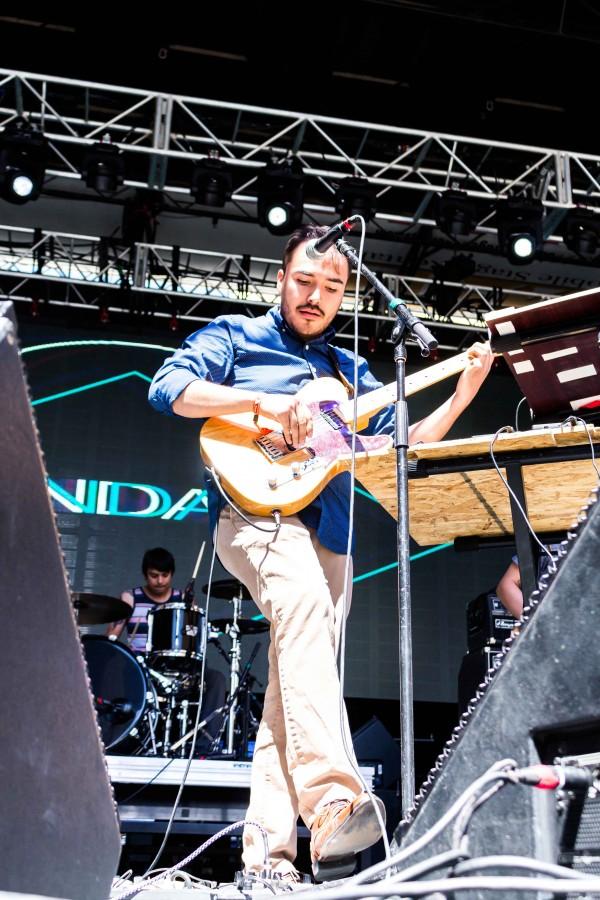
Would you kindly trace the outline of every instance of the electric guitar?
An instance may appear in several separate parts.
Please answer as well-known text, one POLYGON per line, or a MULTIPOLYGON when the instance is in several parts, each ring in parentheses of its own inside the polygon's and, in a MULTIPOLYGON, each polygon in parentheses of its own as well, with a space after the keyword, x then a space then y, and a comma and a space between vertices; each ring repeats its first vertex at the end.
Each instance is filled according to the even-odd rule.
MULTIPOLYGON (((204 425, 200 434, 200 451, 206 466, 215 470, 223 488, 240 507, 251 514, 268 516, 276 509, 283 515, 292 515, 308 505, 335 475, 351 467, 353 404, 340 380, 330 377, 322 377, 307 383, 297 394, 312 412, 313 434, 304 447, 296 448, 288 445, 283 436, 279 423, 260 415, 256 424, 250 412, 211 417, 204 425)), ((468 363, 468 350, 407 377, 406 392, 407 397, 463 370, 468 363)), ((366 427, 371 417, 397 399, 395 381, 358 397, 357 432, 366 427)), ((388 453, 393 445, 389 435, 364 436, 356 434, 356 460, 360 460, 388 453)))

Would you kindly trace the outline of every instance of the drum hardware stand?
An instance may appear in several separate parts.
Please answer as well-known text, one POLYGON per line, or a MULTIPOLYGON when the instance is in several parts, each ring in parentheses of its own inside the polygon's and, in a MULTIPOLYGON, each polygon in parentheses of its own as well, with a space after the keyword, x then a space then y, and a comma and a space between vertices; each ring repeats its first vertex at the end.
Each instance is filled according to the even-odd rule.
POLYGON ((171 730, 172 724, 173 711, 175 707, 175 698, 173 694, 170 694, 168 701, 168 709, 165 720, 164 729, 164 733, 163 752, 165 756, 168 756, 171 748, 170 745, 171 730))
MULTIPOLYGON (((218 715, 224 714, 224 721, 226 718, 226 714, 230 705, 226 702, 224 705, 215 709, 204 719, 199 723, 197 729, 198 733, 202 733, 207 737, 212 739, 212 744, 211 753, 220 739, 222 734, 222 729, 214 740, 205 727, 214 718, 218 715)), ((195 730, 195 726, 185 734, 170 747, 171 751, 174 752, 184 745, 188 740, 192 738, 195 730)), ((181 756, 185 755, 182 751, 181 756)))
POLYGON ((248 758, 249 730, 250 725, 257 731, 259 722, 252 711, 252 701, 259 704, 252 690, 252 684, 257 680, 252 676, 248 676, 247 682, 248 686, 244 692, 244 713, 242 721, 242 730, 241 749, 243 758, 248 758))
MULTIPOLYGON (((180 724, 180 733, 185 735, 188 724, 188 714, 189 702, 186 698, 181 701, 181 710, 178 716, 180 724)), ((183 757, 185 756, 185 745, 182 743, 181 748, 180 756, 183 757)))
MULTIPOLYGON (((238 699, 241 694, 250 692, 248 685, 251 667, 260 648, 261 644, 257 642, 241 674, 235 673, 235 690, 231 692, 224 707, 229 709, 229 715, 225 716, 219 733, 213 743, 213 747, 217 749, 222 738, 226 722, 227 724, 227 746, 222 755, 225 758, 237 758, 234 750, 235 724, 236 714, 238 707, 238 699)), ((244 722, 244 732, 247 740, 247 722, 244 722)), ((234 674, 232 665, 232 685, 234 674)), ((234 606, 234 623, 236 623, 234 606)), ((241 607, 241 597, 239 603, 241 607)))
POLYGON ((243 589, 240 583, 240 590, 238 595, 233 597, 233 622, 227 631, 232 641, 230 653, 231 668, 230 673, 230 697, 231 703, 227 725, 227 733, 226 754, 232 757, 234 749, 235 722, 237 710, 237 698, 240 680, 241 644, 238 623, 242 610, 243 589))
MULTIPOLYGON (((247 685, 250 679, 250 670, 261 644, 257 642, 238 680, 238 685, 234 694, 230 695, 225 703, 214 710, 198 724, 198 732, 203 732, 206 736, 211 737, 204 727, 218 715, 222 715, 222 725, 218 733, 212 742, 211 753, 217 753, 225 730, 225 726, 229 724, 231 711, 233 707, 237 708, 237 702, 240 695, 248 689, 247 685)), ((172 753, 192 737, 195 729, 193 728, 170 747, 172 753)), ((235 752, 227 749, 219 756, 223 758, 235 758, 235 752)), ((252 724, 259 724, 252 714, 252 724)), ((245 729, 246 736, 248 728, 246 724, 245 729)))
POLYGON ((158 756, 158 751, 156 742, 156 738, 154 724, 149 710, 146 710, 146 716, 147 722, 150 734, 152 752, 154 756, 158 756))

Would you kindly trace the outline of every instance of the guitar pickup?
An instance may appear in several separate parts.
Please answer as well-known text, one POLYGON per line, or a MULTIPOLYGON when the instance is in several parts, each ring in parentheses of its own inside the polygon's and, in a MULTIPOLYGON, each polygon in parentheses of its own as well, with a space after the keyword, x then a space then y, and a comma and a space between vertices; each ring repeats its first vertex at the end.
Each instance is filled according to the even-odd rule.
POLYGON ((325 464, 323 460, 317 459, 313 455, 302 463, 298 462, 292 463, 290 467, 280 470, 269 478, 267 483, 271 490, 275 490, 283 485, 302 478, 303 475, 318 468, 322 468, 325 464))
POLYGON ((339 430, 346 424, 336 411, 332 409, 333 410, 321 410, 320 413, 321 417, 335 430, 339 430))

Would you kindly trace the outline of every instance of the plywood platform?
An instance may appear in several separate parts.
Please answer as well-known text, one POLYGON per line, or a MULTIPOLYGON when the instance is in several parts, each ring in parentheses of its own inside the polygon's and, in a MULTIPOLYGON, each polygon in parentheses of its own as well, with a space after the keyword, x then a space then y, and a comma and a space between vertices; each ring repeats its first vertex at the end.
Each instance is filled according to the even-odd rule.
MULTIPOLYGON (((422 547, 453 540, 459 536, 502 536, 514 534, 508 492, 492 465, 489 451, 491 436, 478 436, 461 441, 447 441, 418 445, 409 449, 409 460, 426 468, 428 461, 448 461, 461 463, 464 470, 413 478, 409 482, 410 534, 422 547), (475 457, 491 468, 471 469, 475 457)), ((590 458, 563 462, 541 462, 521 466, 529 513, 534 529, 539 532, 564 531, 570 527, 598 480, 590 458)), ((589 444, 585 428, 579 426, 574 428, 501 434, 494 444, 494 455, 515 454, 554 452, 558 449, 589 444)), ((386 457, 370 460, 357 468, 357 477, 393 517, 397 516, 395 469, 395 457, 393 452, 386 457)), ((593 442, 600 442, 600 429, 589 427, 593 442)))

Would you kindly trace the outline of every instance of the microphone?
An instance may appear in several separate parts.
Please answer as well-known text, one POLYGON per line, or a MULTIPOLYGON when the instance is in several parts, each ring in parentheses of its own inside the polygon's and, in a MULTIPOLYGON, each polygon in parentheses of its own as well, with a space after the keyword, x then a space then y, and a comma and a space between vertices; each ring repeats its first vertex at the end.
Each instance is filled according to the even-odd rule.
POLYGON ((96 709, 99 715, 104 715, 111 716, 117 722, 123 722, 132 717, 135 711, 133 705, 127 701, 118 698, 113 701, 107 699, 99 696, 95 698, 95 703, 96 709))
POLYGON ((261 642, 257 640, 248 660, 242 670, 240 678, 241 683, 245 677, 249 672, 252 666, 258 652, 261 646, 261 642))
POLYGON ((185 605, 189 607, 193 606, 195 601, 195 579, 193 576, 192 579, 189 581, 184 590, 182 599, 185 605))
POLYGON ((354 228, 354 223, 350 217, 331 227, 322 237, 309 241, 305 248, 305 252, 308 258, 312 260, 321 260, 326 254, 329 249, 341 238, 345 237, 354 228))

